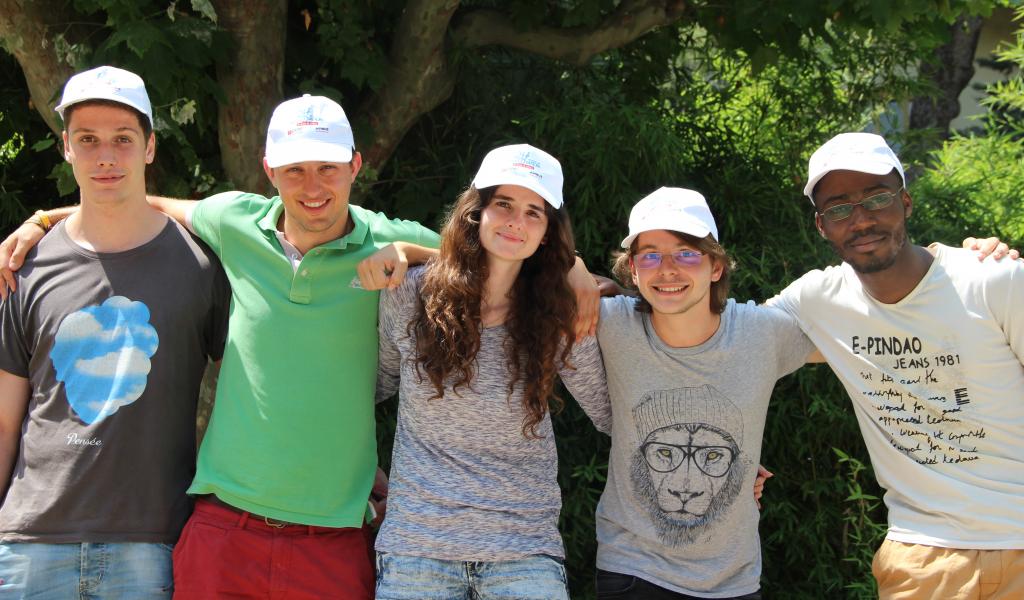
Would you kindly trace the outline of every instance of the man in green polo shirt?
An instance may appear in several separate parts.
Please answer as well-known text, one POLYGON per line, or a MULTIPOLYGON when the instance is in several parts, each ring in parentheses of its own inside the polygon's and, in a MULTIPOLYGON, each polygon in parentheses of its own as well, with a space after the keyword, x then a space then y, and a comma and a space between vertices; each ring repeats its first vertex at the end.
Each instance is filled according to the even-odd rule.
POLYGON ((352 284, 360 262, 387 246, 395 257, 407 251, 414 262, 425 260, 426 247, 437 247, 437 234, 413 222, 394 220, 348 203, 351 186, 362 164, 343 108, 328 98, 306 96, 281 103, 269 125, 264 169, 280 195, 273 198, 238 192, 223 193, 194 204, 163 200, 156 204, 183 221, 220 256, 232 286, 232 310, 214 411, 199 454, 196 477, 189 491, 199 499, 175 552, 175 596, 189 598, 276 591, 312 597, 373 598, 373 574, 362 529, 377 462, 373 398, 377 357, 376 343, 377 295, 352 284))

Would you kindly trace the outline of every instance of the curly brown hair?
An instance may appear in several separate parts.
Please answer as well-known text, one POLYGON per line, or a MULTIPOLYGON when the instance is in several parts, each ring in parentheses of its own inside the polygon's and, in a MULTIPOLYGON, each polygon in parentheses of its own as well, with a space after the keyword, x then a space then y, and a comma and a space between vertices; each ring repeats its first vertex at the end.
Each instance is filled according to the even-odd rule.
MULTIPOLYGON (((703 238, 699 238, 682 232, 670 231, 676 238, 692 246, 697 250, 709 256, 711 260, 723 266, 722 274, 719 280, 711 282, 710 291, 710 308, 713 313, 719 314, 724 311, 729 298, 731 273, 735 268, 735 263, 725 250, 710 234, 703 238)), ((639 235, 632 243, 628 251, 616 253, 613 257, 612 274, 623 287, 635 290, 636 286, 633 281, 630 266, 630 257, 637 254, 639 235)), ((634 305, 637 312, 651 313, 653 308, 641 294, 634 305)))
MULTIPOLYGON (((461 194, 449 212, 442 230, 439 254, 425 269, 417 314, 407 328, 416 341, 416 366, 418 375, 426 374, 435 389, 434 400, 443 397, 445 382, 452 378, 452 388, 471 387, 475 374, 474 366, 480 346, 482 293, 488 276, 487 256, 479 237, 480 213, 491 201, 496 187, 479 190, 471 186, 461 194)), ((522 404, 525 413, 522 430, 525 437, 538 437, 537 429, 549 409, 549 400, 557 412, 563 402, 552 394, 559 365, 568 364, 574 338, 574 325, 577 309, 574 295, 566 277, 574 262, 574 241, 570 221, 564 208, 557 210, 544 201, 548 222, 545 240, 534 254, 525 260, 510 292, 511 306, 505 324, 508 335, 505 348, 508 358, 509 377, 508 390, 510 396, 518 385, 524 388, 522 404)))

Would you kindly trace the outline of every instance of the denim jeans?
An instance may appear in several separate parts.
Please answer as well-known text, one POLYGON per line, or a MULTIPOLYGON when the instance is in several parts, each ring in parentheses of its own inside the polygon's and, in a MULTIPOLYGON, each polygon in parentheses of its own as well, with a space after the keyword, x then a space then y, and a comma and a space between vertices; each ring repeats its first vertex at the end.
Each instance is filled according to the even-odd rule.
MULTIPOLYGON (((635 576, 600 570, 597 571, 597 600, 703 600, 696 597, 668 590, 635 576)), ((754 593, 722 600, 761 600, 761 595, 759 591, 754 593)))
POLYGON ((548 556, 536 555, 514 560, 483 562, 450 561, 387 553, 377 553, 377 577, 376 600, 569 600, 565 569, 560 561, 548 556))
POLYGON ((127 600, 170 599, 173 591, 172 565, 171 561, 172 545, 145 543, 79 543, 57 544, 31 543, 0 543, 0 599, 29 598, 41 600, 127 600))

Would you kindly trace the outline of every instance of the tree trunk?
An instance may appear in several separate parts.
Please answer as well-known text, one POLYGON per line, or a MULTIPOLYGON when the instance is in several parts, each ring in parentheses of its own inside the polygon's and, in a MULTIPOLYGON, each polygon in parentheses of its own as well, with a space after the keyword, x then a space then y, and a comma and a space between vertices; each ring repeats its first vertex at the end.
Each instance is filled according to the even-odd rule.
POLYGON ((65 11, 65 2, 44 2, 36 0, 0 0, 0 39, 19 64, 26 79, 32 104, 59 139, 63 127, 58 115, 53 109, 59 102, 59 93, 67 79, 73 74, 74 69, 60 60, 52 43, 53 36, 62 31, 69 19, 65 11))
POLYGON ((282 84, 285 55, 287 0, 213 0, 219 25, 231 35, 235 44, 232 54, 226 62, 217 66, 218 81, 224 92, 227 101, 220 103, 218 117, 218 133, 222 164, 227 175, 237 189, 270 194, 272 188, 262 169, 266 129, 273 109, 282 100, 282 84))
POLYGON ((936 129, 940 140, 946 139, 950 136, 949 127, 952 120, 960 113, 959 96, 975 73, 974 58, 982 23, 982 17, 961 17, 950 26, 950 41, 936 49, 932 60, 924 62, 921 66, 921 76, 931 82, 936 88, 936 94, 915 98, 911 107, 910 128, 915 130, 929 128, 936 129))

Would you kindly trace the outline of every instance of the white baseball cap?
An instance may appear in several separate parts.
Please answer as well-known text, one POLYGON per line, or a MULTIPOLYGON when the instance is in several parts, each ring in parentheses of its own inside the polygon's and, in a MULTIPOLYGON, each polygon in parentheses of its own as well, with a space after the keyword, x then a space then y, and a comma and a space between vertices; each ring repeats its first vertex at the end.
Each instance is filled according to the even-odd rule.
POLYGON ((562 189, 564 178, 559 161, 546 152, 527 144, 520 144, 500 147, 490 151, 485 157, 471 185, 479 189, 502 185, 518 185, 534 191, 557 210, 563 205, 562 189))
POLYGON ((306 94, 301 97, 285 101, 276 107, 270 120, 266 143, 265 158, 268 166, 274 168, 289 164, 311 161, 346 163, 351 162, 354 152, 354 140, 351 125, 342 107, 329 98, 306 94))
POLYGON ((639 234, 647 231, 668 230, 683 233, 699 238, 703 238, 710 234, 717 242, 718 232, 714 219, 703 195, 693 190, 678 188, 662 187, 639 201, 631 211, 629 221, 629 235, 621 241, 621 247, 628 249, 639 234))
POLYGON ((126 105, 144 114, 153 127, 152 107, 143 81, 137 74, 111 66, 101 66, 72 76, 65 85, 60 103, 55 109, 65 121, 65 109, 74 104, 91 100, 108 100, 126 105))
POLYGON ((813 202, 813 191, 818 182, 831 171, 844 170, 880 175, 885 175, 896 169, 905 185, 904 170, 898 158, 881 136, 869 133, 843 133, 835 136, 816 150, 809 159, 808 170, 808 180, 803 193, 813 202))

